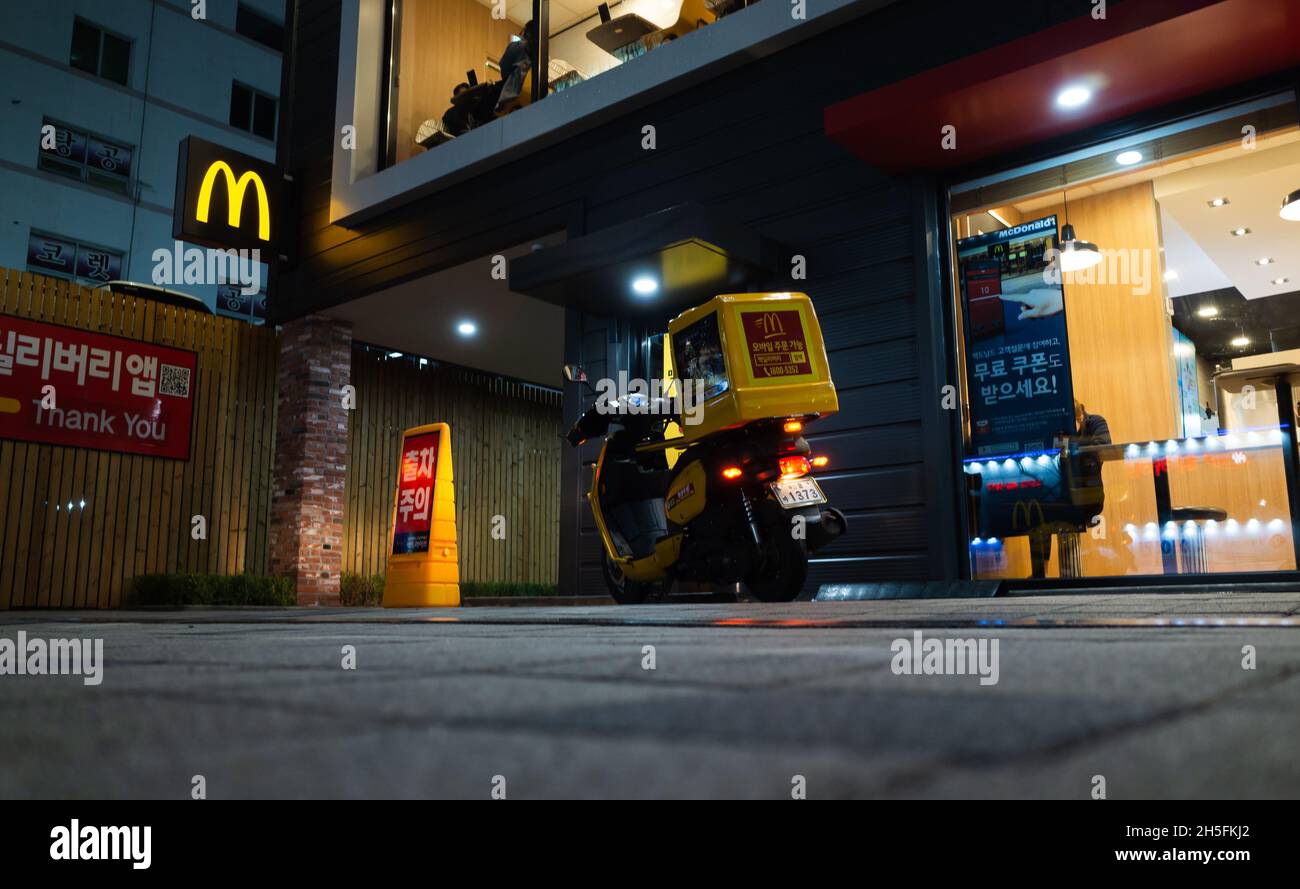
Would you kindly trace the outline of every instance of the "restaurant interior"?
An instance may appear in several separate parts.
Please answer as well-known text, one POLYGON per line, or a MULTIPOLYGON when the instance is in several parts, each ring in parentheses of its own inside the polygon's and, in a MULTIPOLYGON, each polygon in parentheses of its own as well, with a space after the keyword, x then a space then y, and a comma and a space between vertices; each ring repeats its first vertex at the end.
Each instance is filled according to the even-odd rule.
MULTIPOLYGON (((393 33, 390 37, 395 77, 390 95, 388 165, 401 162, 532 103, 533 70, 521 71, 516 64, 537 51, 527 27, 535 14, 533 0, 393 0, 393 33)), ((552 95, 601 74, 748 6, 758 0, 625 0, 603 3, 592 0, 550 0, 548 38, 543 49, 543 64, 547 73, 545 95, 552 95)))
MULTIPOLYGON (((971 335, 965 323, 994 324, 965 309, 963 244, 981 244, 980 237, 1055 215, 1058 278, 1062 283, 1073 395, 1086 414, 1105 417, 1110 444, 1071 428, 1037 454, 980 452, 971 442, 972 384, 963 376, 964 472, 972 573, 977 578, 1051 578, 1272 572, 1295 569, 1293 427, 1300 376, 1300 140, 1294 96, 1213 114, 952 190, 953 294, 960 368, 966 368, 971 335)), ((1001 287, 1034 252, 1030 240, 1028 249, 1001 255, 1001 287)), ((1034 316, 1015 294, 1001 297, 1009 319, 1034 316)))

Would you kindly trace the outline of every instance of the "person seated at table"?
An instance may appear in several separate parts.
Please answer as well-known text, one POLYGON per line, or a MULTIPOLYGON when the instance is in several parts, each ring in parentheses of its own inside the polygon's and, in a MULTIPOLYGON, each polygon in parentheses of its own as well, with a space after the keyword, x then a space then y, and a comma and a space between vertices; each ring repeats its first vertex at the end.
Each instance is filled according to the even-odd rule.
POLYGON ((512 39, 500 59, 499 64, 502 76, 501 89, 496 106, 496 113, 501 113, 522 97, 525 78, 531 67, 533 54, 537 36, 537 27, 535 21, 529 20, 517 34, 518 40, 512 39))
POLYGON ((1069 461, 1069 496, 1060 503, 1045 505, 1045 522, 1028 534, 1033 577, 1044 577, 1051 557, 1052 534, 1077 533, 1086 530, 1104 508, 1104 494, 1101 459, 1094 454, 1079 454, 1076 448, 1112 444, 1108 423, 1102 415, 1089 413, 1083 403, 1076 398, 1073 402, 1074 416, 1074 434, 1067 437, 1060 459, 1069 461))

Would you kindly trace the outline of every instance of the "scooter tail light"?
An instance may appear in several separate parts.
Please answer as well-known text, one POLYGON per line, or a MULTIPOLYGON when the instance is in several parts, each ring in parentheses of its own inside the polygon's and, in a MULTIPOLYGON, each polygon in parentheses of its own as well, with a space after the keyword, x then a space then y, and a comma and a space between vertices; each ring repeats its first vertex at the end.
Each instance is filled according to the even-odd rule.
POLYGON ((735 466, 728 466, 723 469, 721 475, 728 480, 733 480, 738 478, 743 474, 743 470, 739 467, 735 466))
POLYGON ((803 456, 797 456, 793 457, 783 457, 779 459, 779 465, 782 478, 791 478, 800 477, 806 475, 810 472, 810 464, 808 459, 803 456))
POLYGON ((798 433, 802 431, 803 427, 802 421, 792 419, 785 422, 783 428, 785 433, 798 433))

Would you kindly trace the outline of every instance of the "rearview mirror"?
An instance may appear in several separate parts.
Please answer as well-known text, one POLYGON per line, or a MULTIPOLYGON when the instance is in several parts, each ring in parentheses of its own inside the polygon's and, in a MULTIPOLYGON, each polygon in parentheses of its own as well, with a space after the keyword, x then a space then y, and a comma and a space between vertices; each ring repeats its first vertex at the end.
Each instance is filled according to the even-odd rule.
POLYGON ((579 365, 571 364, 566 364, 563 368, 565 379, 571 382, 585 382, 587 379, 586 371, 579 365))

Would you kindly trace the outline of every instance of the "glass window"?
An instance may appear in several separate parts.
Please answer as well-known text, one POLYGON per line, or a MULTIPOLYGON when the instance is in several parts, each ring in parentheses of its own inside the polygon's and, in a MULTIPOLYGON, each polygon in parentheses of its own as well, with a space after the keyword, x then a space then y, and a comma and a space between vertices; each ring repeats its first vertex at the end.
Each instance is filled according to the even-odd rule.
POLYGON ((106 32, 98 27, 77 18, 74 22, 69 64, 73 67, 123 85, 128 84, 131 41, 106 32))
POLYGON ((252 128, 254 134, 273 141, 276 133, 276 101, 270 97, 257 92, 254 96, 254 110, 252 128))
POLYGON ((538 86, 541 98, 569 89, 694 32, 748 6, 747 0, 624 0, 602 10, 598 0, 569 0, 547 4, 548 37, 544 53, 538 42, 532 2, 497 3, 492 0, 392 0, 389 30, 386 40, 392 59, 393 79, 385 97, 380 120, 390 120, 386 164, 398 163, 532 103, 537 69, 547 73, 538 86))
POLYGON ((273 141, 276 133, 276 121, 277 103, 276 99, 252 88, 233 81, 231 94, 230 123, 234 127, 273 141))
POLYGON ((673 338, 674 362, 677 378, 684 381, 702 381, 705 402, 727 392, 729 385, 728 373, 719 333, 717 312, 712 312, 685 328, 673 338))
POLYGON ((129 194, 134 154, 132 147, 45 119, 42 126, 38 164, 40 169, 124 194, 129 194))
POLYGON ((284 26, 243 3, 239 3, 237 9, 236 32, 278 52, 283 52, 284 36, 284 26))
POLYGON ((129 73, 130 43, 125 40, 105 33, 102 48, 102 57, 100 74, 104 78, 123 85, 127 84, 129 73))
POLYGON ((96 28, 78 19, 74 23, 70 60, 71 67, 96 75, 99 73, 99 52, 101 37, 101 32, 96 28))
POLYGON ((1011 578, 1224 573, 1292 570, 1296 567, 1289 460, 1295 460, 1294 404, 1300 388, 1300 253, 1294 249, 1300 226, 1279 209, 1300 186, 1300 135, 1293 96, 1289 96, 1092 149, 991 184, 952 191, 953 309, 958 324, 965 451, 963 462, 973 576, 1011 578))
POLYGON ((66 278, 91 287, 122 278, 123 256, 121 252, 82 243, 61 236, 32 231, 29 236, 26 269, 40 274, 66 278))

